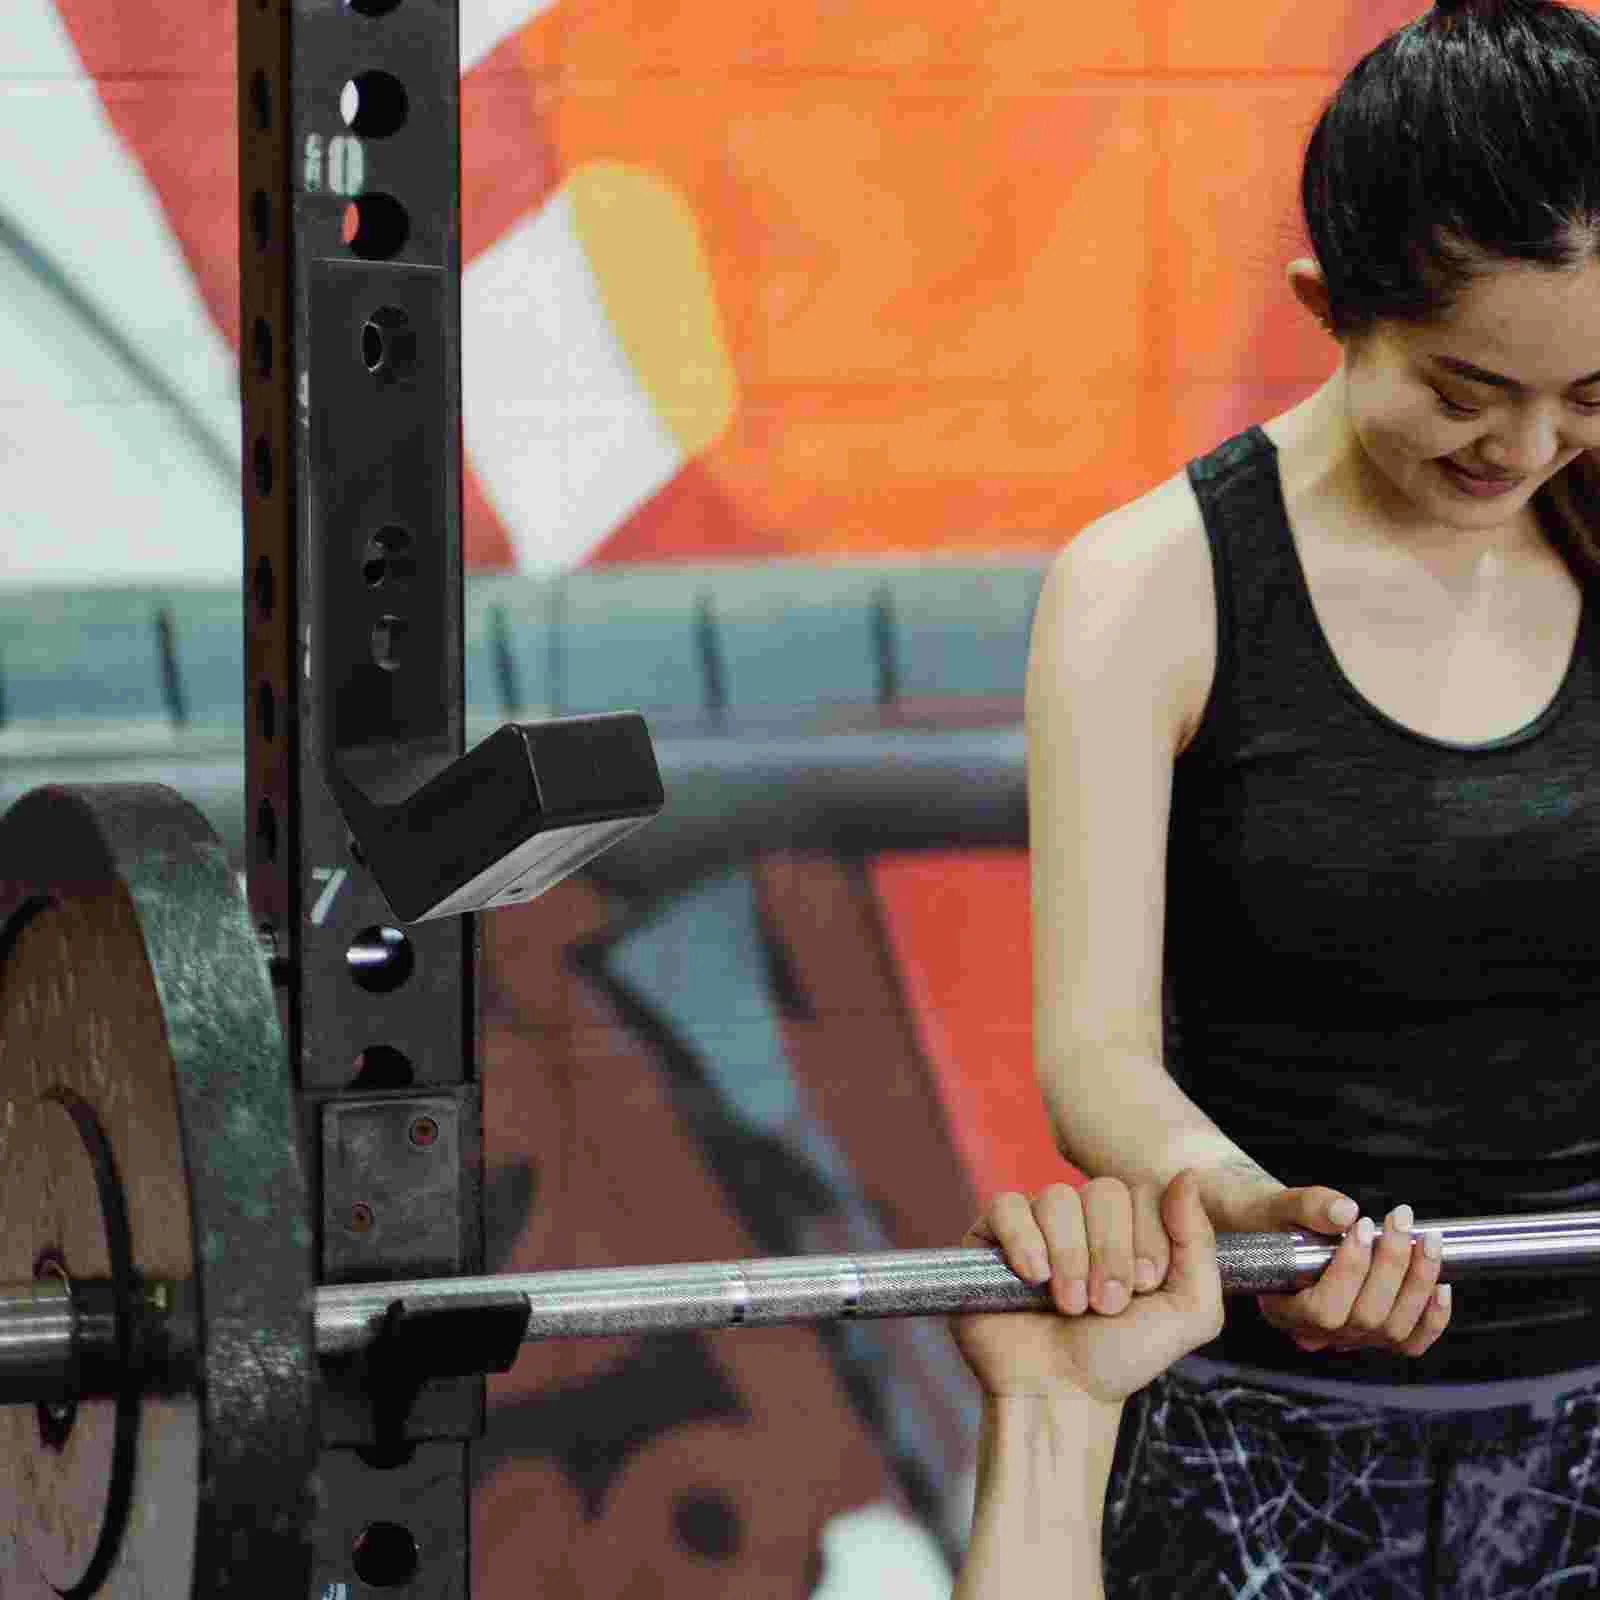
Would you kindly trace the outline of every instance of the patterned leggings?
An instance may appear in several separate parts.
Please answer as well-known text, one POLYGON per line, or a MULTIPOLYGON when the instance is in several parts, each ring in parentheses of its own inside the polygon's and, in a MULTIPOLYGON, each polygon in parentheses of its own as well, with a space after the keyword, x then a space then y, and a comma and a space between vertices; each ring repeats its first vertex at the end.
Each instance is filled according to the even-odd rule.
POLYGON ((1439 1385, 1399 1390, 1352 1383, 1280 1381, 1278 1374, 1188 1357, 1126 1403, 1105 1507, 1104 1552, 1107 1600, 1502 1600, 1529 1595, 1551 1600, 1600 1594, 1600 1367, 1501 1384, 1439 1385))

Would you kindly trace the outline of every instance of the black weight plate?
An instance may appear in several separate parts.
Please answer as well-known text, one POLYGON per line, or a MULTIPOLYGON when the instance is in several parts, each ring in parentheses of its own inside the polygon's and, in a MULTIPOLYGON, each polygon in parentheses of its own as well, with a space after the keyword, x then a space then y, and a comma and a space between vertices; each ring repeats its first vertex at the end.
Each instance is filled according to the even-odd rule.
POLYGON ((158 784, 37 788, 0 817, 0 1282, 30 1279, 58 1257, 69 1277, 112 1279, 131 1298, 150 1280, 173 1279, 191 1310, 190 1362, 170 1369, 159 1391, 80 1399, 75 1411, 0 1407, 0 1594, 8 1600, 72 1597, 299 1597, 309 1592, 317 1435, 313 1328, 314 1255, 292 1084, 262 953, 221 843, 196 809, 158 784))

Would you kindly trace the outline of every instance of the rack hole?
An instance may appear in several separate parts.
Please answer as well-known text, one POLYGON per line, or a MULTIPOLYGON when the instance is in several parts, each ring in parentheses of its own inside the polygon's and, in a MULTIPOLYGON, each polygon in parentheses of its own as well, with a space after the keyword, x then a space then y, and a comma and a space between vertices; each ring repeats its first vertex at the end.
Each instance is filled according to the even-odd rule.
POLYGON ((351 1084, 351 1088, 365 1090, 396 1089, 413 1087, 416 1073, 410 1060, 400 1049, 385 1045, 374 1045, 366 1048, 356 1059, 356 1071, 351 1084))
POLYGON ((270 327, 265 318, 257 316, 253 325, 253 353, 255 374, 259 378, 265 379, 271 375, 273 359, 272 337, 270 327))
POLYGON ((393 525, 387 525, 379 530, 368 543, 363 556, 363 575, 369 587, 378 588, 387 581, 405 582, 414 577, 416 570, 411 537, 405 530, 393 525))
POLYGON ((267 557, 261 557, 255 567, 253 587, 255 602, 259 619, 264 621, 270 618, 275 603, 273 569, 267 557))
POLYGON ((340 110, 343 121, 357 135, 368 138, 383 138, 393 135, 405 124, 408 113, 408 99, 402 83, 387 72, 373 70, 359 74, 346 82, 341 92, 340 110))
POLYGON ((258 684, 256 699, 256 713, 258 732, 262 740, 271 741, 275 736, 275 698, 270 683, 264 681, 258 684))
POLYGON ((418 344, 417 335, 404 311, 392 306, 383 306, 374 311, 363 326, 361 334, 361 359, 368 372, 383 386, 411 375, 416 369, 418 344))
POLYGON ((385 15, 396 8, 401 0, 345 0, 348 9, 366 17, 376 17, 385 15))
POLYGON ((387 259, 399 253, 409 238, 409 216, 403 205, 393 197, 382 193, 371 193, 349 203, 344 213, 342 227, 342 240, 356 256, 367 260, 387 259))
POLYGON ((265 862, 270 863, 275 860, 278 838, 278 830, 275 813, 269 799, 263 799, 258 808, 256 832, 256 839, 261 856, 265 862))
POLYGON ((256 129, 261 132, 269 131, 271 121, 271 89, 264 71, 257 69, 252 76, 250 88, 250 100, 256 129))
POLYGON ((416 1573, 419 1562, 417 1543, 408 1529, 397 1523, 379 1521, 368 1525, 358 1537, 353 1548, 353 1562, 357 1576, 365 1583, 374 1587, 396 1587, 409 1581, 416 1573))
POLYGON ((409 625, 405 619, 394 615, 385 614, 373 628, 371 636, 372 657, 378 666, 388 672, 397 672, 402 664, 401 658, 409 625))
POLYGON ((392 927, 374 925, 362 931, 347 949, 347 963, 350 973, 357 986, 370 993, 386 994, 395 991, 411 977, 415 966, 414 949, 402 931, 392 927))
POLYGON ((259 495, 264 497, 270 494, 273 481, 273 457, 269 443, 263 436, 256 440, 253 453, 253 467, 255 484, 259 495))
POLYGON ((253 192, 250 206, 253 230, 258 248, 264 250, 270 241, 271 233, 271 212, 270 199, 264 190, 258 189, 253 192))

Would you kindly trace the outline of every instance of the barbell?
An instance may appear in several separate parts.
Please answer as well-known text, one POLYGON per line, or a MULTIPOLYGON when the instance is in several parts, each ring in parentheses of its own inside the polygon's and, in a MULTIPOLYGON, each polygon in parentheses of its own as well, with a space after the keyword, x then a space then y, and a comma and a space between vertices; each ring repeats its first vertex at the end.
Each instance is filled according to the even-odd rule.
MULTIPOLYGON (((309 1308, 314 1353, 323 1360, 367 1354, 380 1342, 396 1309, 414 1316, 468 1307, 511 1310, 520 1328, 515 1343, 812 1324, 827 1321, 1054 1309, 1050 1288, 1017 1278, 997 1248, 954 1248, 716 1261, 316 1287, 309 1308)), ((54 1270, 43 1281, 0 1285, 0 1405, 60 1399, 119 1381, 119 1308, 109 1281, 76 1285, 54 1270)), ((1450 1219, 1416 1224, 1442 1234, 1441 1281, 1539 1274, 1600 1275, 1600 1210, 1450 1219)), ((1337 1237, 1293 1232, 1217 1235, 1217 1258, 1223 1294, 1294 1293, 1315 1283, 1339 1247, 1337 1237)), ((198 1331, 194 1307, 181 1283, 143 1282, 134 1309, 141 1325, 129 1335, 148 1363, 194 1361, 198 1331)))
MULTIPOLYGON (((0 1523, 0 1590, 8 1595, 5 1554, 62 1596, 274 1593, 274 1574, 303 1574, 310 1526, 323 1504, 315 1468, 320 1385, 354 1371, 373 1407, 378 1451, 396 1448, 420 1384, 434 1377, 508 1370, 526 1341, 1048 1308, 1049 1290, 1017 1279, 997 1249, 942 1249, 334 1285, 314 1283, 312 1217, 294 1102, 263 954, 223 845, 194 806, 159 784, 35 789, 0 819, 0 1465, 10 1476, 15 1533, 0 1523)), ((1600 1273, 1600 1211, 1422 1221, 1443 1235, 1442 1279, 1600 1273)), ((1222 1233, 1216 1253, 1224 1294, 1293 1292, 1314 1283, 1340 1244, 1335 1235, 1222 1233)))

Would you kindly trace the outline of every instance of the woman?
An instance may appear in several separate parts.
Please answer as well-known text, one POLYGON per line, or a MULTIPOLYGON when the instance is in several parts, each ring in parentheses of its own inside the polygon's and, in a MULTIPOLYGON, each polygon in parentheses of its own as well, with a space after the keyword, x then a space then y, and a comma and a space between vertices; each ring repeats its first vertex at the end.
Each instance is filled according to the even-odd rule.
POLYGON ((1317 393, 1083 531, 1061 554, 1040 597, 1027 685, 1037 1068, 1061 1153, 1092 1178, 1116 1179, 1128 1211, 1089 1230, 1088 1266, 1051 1257, 1057 1307, 1116 1315, 1127 1294, 1161 1282, 1172 1259, 1156 1200, 1188 1168, 1214 1231, 1339 1230, 1333 1197, 1388 1225, 1371 1245, 1351 1230, 1362 1278, 1231 1302, 1221 1334, 1134 1395, 1121 1418, 1104 1507, 1105 1592, 1123 1597, 1587 1594, 1600 1580, 1600 1317, 1585 1280, 1505 1280, 1463 1294, 1443 1339, 1413 1301, 1414 1219, 1600 1206, 1600 615, 1587 603, 1600 573, 1600 498, 1590 451, 1600 450, 1600 20, 1551 0, 1447 0, 1362 59, 1325 109, 1306 152, 1301 198, 1315 256, 1289 265, 1291 289, 1342 345, 1342 365, 1317 393))

